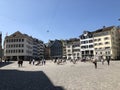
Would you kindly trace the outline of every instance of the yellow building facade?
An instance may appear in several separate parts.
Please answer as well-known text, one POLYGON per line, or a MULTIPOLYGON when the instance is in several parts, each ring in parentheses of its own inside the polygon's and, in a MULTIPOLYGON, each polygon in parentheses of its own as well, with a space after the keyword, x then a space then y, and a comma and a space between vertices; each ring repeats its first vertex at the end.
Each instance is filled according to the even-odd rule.
POLYGON ((94 34, 93 33, 94 39, 94 56, 98 58, 99 59, 103 58, 104 59, 118 59, 119 57, 120 50, 119 47, 119 41, 118 43, 119 37, 120 37, 118 33, 118 29, 114 26, 110 26, 112 27, 104 27, 101 29, 97 30, 93 32, 94 34))

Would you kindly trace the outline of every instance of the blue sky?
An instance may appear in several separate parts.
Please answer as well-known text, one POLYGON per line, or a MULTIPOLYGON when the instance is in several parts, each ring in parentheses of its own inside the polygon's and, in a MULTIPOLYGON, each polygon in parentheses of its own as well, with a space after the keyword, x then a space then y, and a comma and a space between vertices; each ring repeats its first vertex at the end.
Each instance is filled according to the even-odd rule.
POLYGON ((0 0, 0 31, 2 32, 3 36, 3 41, 6 34, 7 33, 9 35, 17 31, 19 31, 23 33, 25 33, 41 40, 45 42, 48 42, 49 39, 53 39, 51 40, 58 39, 67 39, 77 37, 81 34, 82 34, 84 30, 94 31, 95 30, 104 27, 102 26, 107 26, 116 25, 114 26, 120 25, 120 21, 118 21, 118 18, 120 18, 120 0, 0 0))

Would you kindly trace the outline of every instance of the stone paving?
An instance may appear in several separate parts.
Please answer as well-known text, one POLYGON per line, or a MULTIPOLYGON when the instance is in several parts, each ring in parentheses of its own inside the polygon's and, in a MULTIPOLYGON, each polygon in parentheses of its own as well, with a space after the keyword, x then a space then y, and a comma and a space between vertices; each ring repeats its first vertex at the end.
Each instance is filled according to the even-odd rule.
POLYGON ((110 66, 107 65, 107 61, 103 66, 101 62, 98 62, 98 67, 99 68, 95 69, 93 63, 88 62, 84 63, 85 62, 79 62, 76 64, 75 64, 68 62, 62 65, 53 64, 55 63, 48 61, 45 66, 41 66, 29 65, 29 63, 28 62, 24 62, 23 67, 18 67, 17 62, 14 62, 5 66, 0 67, 0 90, 120 90, 120 61, 112 61, 110 62, 110 66))

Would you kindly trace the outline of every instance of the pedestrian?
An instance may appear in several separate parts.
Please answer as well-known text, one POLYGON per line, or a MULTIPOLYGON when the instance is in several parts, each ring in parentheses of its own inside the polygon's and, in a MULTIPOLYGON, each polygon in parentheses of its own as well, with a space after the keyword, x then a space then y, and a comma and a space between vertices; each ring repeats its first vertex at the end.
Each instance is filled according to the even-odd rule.
POLYGON ((110 59, 107 59, 108 67, 110 64, 110 59))
POLYGON ((46 64, 46 60, 44 58, 44 66, 46 64))
POLYGON ((92 61, 95 67, 96 70, 97 68, 97 59, 93 58, 92 61))
POLYGON ((18 67, 20 67, 20 60, 18 60, 18 67))
POLYGON ((44 57, 42 60, 42 65, 46 64, 45 63, 44 57))
POLYGON ((20 60, 20 62, 21 68, 23 64, 23 60, 20 60))
POLYGON ((29 63, 30 65, 32 61, 32 60, 30 58, 29 63))
POLYGON ((104 60, 105 59, 101 58, 102 65, 104 65, 104 60))
POLYGON ((33 64, 34 66, 35 60, 34 58, 32 62, 33 64))

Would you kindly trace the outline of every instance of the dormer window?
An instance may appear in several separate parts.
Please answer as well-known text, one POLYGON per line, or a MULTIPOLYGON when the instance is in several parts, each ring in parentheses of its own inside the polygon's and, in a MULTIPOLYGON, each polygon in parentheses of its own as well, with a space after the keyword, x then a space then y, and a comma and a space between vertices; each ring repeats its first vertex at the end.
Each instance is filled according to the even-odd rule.
POLYGON ((12 36, 15 37, 17 35, 15 34, 12 36))

